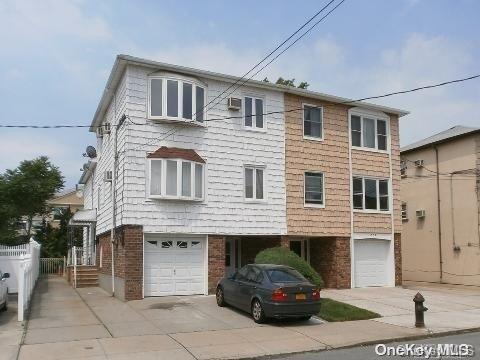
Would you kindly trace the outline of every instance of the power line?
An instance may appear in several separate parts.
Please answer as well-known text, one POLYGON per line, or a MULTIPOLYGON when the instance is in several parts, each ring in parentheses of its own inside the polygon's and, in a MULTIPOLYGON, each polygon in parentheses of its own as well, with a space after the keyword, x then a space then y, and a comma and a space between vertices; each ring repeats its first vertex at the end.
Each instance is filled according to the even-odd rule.
MULTIPOLYGON (((480 77, 480 74, 473 76, 452 80, 430 85, 423 86, 411 89, 394 92, 387 93, 387 94, 365 97, 357 99, 340 102, 333 105, 311 106, 311 108, 318 109, 324 107, 331 106, 335 106, 343 104, 353 104, 358 103, 362 101, 373 99, 388 97, 397 95, 402 94, 410 93, 437 87, 445 86, 450 84, 462 82, 478 78, 480 77)), ((161 138, 157 139, 153 139, 149 142, 143 145, 133 149, 133 151, 140 149, 152 144, 154 140, 161 141, 181 130, 181 128, 173 129, 164 134, 165 136, 161 138)), ((276 114, 286 113, 298 111, 304 111, 303 107, 286 110, 265 112, 261 114, 262 116, 276 114)), ((242 119, 244 118, 243 114, 238 116, 231 116, 215 118, 205 119, 205 122, 212 121, 218 121, 232 119, 242 119)), ((196 121, 189 121, 181 124, 182 128, 189 124, 194 124, 196 121)))
MULTIPOLYGON (((331 0, 321 9, 310 18, 300 27, 272 51, 256 64, 248 71, 239 78, 222 92, 213 99, 206 104, 201 110, 197 110, 193 117, 193 119, 198 112, 203 112, 208 110, 207 107, 213 102, 220 97, 247 76, 278 50, 290 40, 298 33, 304 28, 312 21, 329 6, 336 0, 331 0)), ((210 109, 218 104, 218 102, 210 108, 210 109)), ((225 98, 223 98, 218 101, 221 101, 225 98)), ((252 76, 254 76, 259 73, 257 73, 252 76)))
MULTIPOLYGON (((362 101, 387 97, 402 94, 410 93, 427 89, 434 88, 475 79, 480 77, 480 73, 479 75, 470 76, 465 78, 457 79, 440 83, 415 88, 401 91, 393 92, 385 94, 361 98, 339 102, 334 105, 311 106, 311 108, 316 109, 329 106, 352 104, 358 103, 362 101)), ((101 125, 97 126, 87 125, 18 125, 0 124, 0 128, 20 128, 43 129, 70 128, 94 128, 101 127, 101 125)), ((268 115, 286 113, 297 111, 303 111, 303 107, 301 108, 297 108, 286 110, 266 112, 259 114, 263 116, 268 115)), ((225 120, 232 119, 243 119, 244 115, 238 116, 229 116, 209 119, 205 119, 204 122, 225 120)), ((195 124, 195 121, 187 121, 186 124, 195 124)), ((145 124, 134 123, 137 125, 147 125, 145 124)), ((307 98, 308 94, 306 94, 307 98)))
MULTIPOLYGON (((325 15, 316 22, 308 29, 272 59, 247 79, 239 85, 228 94, 221 99, 214 105, 210 109, 217 105, 221 101, 225 99, 238 89, 240 87, 244 85, 263 70, 277 59, 306 35, 321 22, 326 18, 346 0, 342 0, 325 15)), ((331 1, 321 10, 317 14, 321 12, 333 2, 331 1)))

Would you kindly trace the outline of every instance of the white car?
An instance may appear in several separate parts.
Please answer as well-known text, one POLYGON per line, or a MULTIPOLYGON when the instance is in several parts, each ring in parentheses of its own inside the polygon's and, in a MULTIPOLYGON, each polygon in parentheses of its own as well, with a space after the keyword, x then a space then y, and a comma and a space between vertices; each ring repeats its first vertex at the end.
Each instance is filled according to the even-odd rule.
POLYGON ((9 273, 2 273, 0 270, 0 311, 4 311, 7 309, 8 305, 8 288, 7 286, 6 279, 10 277, 9 273))

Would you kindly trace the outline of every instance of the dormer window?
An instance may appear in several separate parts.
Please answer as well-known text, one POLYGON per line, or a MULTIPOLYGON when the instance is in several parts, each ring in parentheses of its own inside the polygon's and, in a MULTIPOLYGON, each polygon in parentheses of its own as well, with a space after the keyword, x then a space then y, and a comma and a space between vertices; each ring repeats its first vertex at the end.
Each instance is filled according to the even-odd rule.
POLYGON ((154 199, 162 199, 183 200, 202 201, 204 198, 204 168, 205 162, 194 150, 188 149, 172 148, 162 147, 147 156, 149 166, 148 171, 147 197, 154 199))
POLYGON ((204 85, 194 79, 178 78, 166 75, 164 76, 156 76, 149 78, 149 94, 148 117, 153 120, 163 120, 180 121, 200 124, 204 122, 205 100, 206 93, 204 85))

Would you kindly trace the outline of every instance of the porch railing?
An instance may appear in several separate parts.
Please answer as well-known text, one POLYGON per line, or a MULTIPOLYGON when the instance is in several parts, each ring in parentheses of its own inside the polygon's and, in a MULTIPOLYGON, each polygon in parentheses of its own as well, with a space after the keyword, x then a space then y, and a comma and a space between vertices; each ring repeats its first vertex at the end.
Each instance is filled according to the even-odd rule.
POLYGON ((40 261, 40 274, 44 275, 55 274, 61 276, 65 274, 66 261, 65 257, 63 258, 41 258, 40 261))

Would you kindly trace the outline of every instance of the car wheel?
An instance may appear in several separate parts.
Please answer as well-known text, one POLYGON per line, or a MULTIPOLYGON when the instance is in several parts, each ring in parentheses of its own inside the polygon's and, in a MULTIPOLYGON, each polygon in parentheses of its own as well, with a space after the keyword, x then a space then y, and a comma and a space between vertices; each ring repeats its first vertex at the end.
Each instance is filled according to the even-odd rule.
POLYGON ((220 307, 224 307, 226 304, 224 297, 224 293, 223 288, 219 286, 216 291, 216 301, 218 306, 220 307))
POLYGON ((263 323, 266 321, 266 317, 262 306, 259 300, 258 299, 254 299, 252 303, 251 309, 251 313, 254 321, 256 322, 254 323, 263 323))

